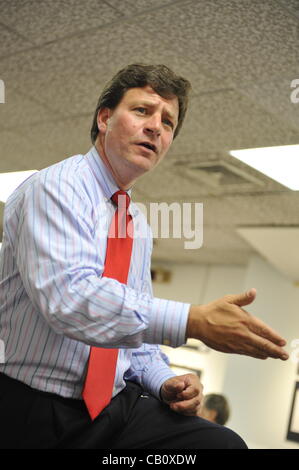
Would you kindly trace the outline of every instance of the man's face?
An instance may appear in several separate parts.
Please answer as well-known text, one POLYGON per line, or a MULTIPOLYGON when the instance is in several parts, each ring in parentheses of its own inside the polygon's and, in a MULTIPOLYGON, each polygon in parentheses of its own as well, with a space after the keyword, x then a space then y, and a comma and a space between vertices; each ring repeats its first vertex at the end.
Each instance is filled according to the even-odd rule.
POLYGON ((110 169, 118 185, 127 190, 138 177, 154 168, 165 156, 173 140, 174 132, 178 122, 179 107, 177 96, 170 99, 163 98, 150 87, 132 88, 127 91, 120 102, 114 110, 103 108, 98 115, 99 134, 96 145, 105 163, 110 169))

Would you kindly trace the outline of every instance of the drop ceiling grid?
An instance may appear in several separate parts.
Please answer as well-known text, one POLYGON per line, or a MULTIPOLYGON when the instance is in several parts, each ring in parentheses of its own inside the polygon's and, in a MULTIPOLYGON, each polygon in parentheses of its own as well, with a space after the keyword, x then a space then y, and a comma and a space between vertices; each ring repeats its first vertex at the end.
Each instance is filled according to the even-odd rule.
MULTIPOLYGON (((67 104, 72 103, 72 111, 76 113, 83 109, 93 110, 93 95, 96 87, 94 77, 90 77, 88 70, 73 65, 78 63, 74 54, 85 58, 86 64, 91 57, 95 57, 96 51, 87 54, 80 38, 73 38, 60 43, 51 44, 40 50, 38 49, 31 51, 28 56, 24 53, 23 65, 18 56, 11 74, 19 77, 19 83, 27 92, 29 96, 36 95, 45 102, 50 103, 52 107, 62 112, 68 109, 67 104), (77 100, 73 97, 77 90, 77 100), (24 75, 21 74, 24 67, 24 75), (69 97, 69 103, 65 102, 69 97)), ((120 25, 119 35, 112 32, 112 36, 107 38, 104 45, 105 57, 109 56, 107 48, 110 44, 110 57, 114 55, 114 63, 120 62, 126 52, 120 46, 128 43, 133 45, 136 34, 136 25, 120 25), (119 39, 119 43, 114 39, 115 35, 119 39), (115 52, 120 50, 119 58, 115 52), (131 26, 131 37, 129 37, 130 26, 131 26)), ((208 89, 208 76, 206 80, 202 80, 195 89, 195 94, 199 90, 208 89)), ((150 39, 146 38, 143 44, 138 44, 138 49, 142 47, 143 53, 150 50, 150 39)), ((98 45, 97 54, 101 53, 101 44, 96 39, 90 43, 98 45)), ((132 55, 135 59, 138 55, 133 49, 132 55)), ((4 69, 9 71, 9 66, 4 63, 4 69)), ((93 32, 93 36, 100 36, 99 32, 93 32)), ((211 102, 211 97, 209 93, 207 101, 211 102)), ((210 138, 209 146, 214 142, 210 138)), ((181 55, 185 57, 184 50, 181 55)), ((173 8, 178 8, 177 3, 173 8)), ((212 87, 217 85, 216 81, 212 87)), ((192 121, 198 122, 198 119, 192 121)))
POLYGON ((297 107, 289 102, 289 81, 296 76, 298 69, 298 26, 296 2, 283 0, 270 2, 252 0, 213 2, 203 0, 166 2, 162 8, 159 0, 137 1, 132 0, 99 2, 92 0, 80 4, 78 0, 71 0, 73 8, 67 11, 66 3, 53 1, 42 7, 39 1, 18 2, 11 0, 7 2, 0 1, 0 78, 5 80, 9 102, 0 109, 0 122, 5 121, 6 131, 0 123, 0 171, 35 168, 42 168, 76 153, 84 153, 90 148, 89 129, 95 104, 102 87, 111 74, 127 63, 140 61, 165 63, 190 79, 194 86, 190 111, 183 129, 166 159, 154 172, 141 180, 136 186, 136 198, 148 201, 152 197, 163 200, 190 200, 204 202, 204 216, 205 244, 201 250, 185 250, 174 240, 158 240, 153 256, 190 262, 246 264, 252 249, 236 236, 235 230, 239 225, 276 224, 299 225, 299 194, 282 191, 274 185, 277 194, 224 195, 215 198, 205 182, 198 183, 185 177, 182 168, 175 168, 173 163, 190 155, 199 161, 223 157, 229 160, 227 149, 293 143, 299 142, 297 107), (62 5, 57 16, 55 9, 58 4, 62 5), (15 9, 17 2, 24 12, 15 9), (1 27, 1 22, 6 22, 8 27, 1 27))
MULTIPOLYGON (((175 3, 183 4, 186 3, 186 0, 163 0, 163 2, 160 0, 121 0, 123 1, 115 0, 107 0, 106 3, 107 3, 127 17, 133 17, 141 13, 146 14, 151 11, 161 11, 164 15, 163 10, 171 8, 175 3)), ((140 16, 140 21, 142 24, 144 20, 143 16, 140 16)), ((190 0, 187 1, 190 2, 190 0)))
POLYGON ((1 57, 16 53, 20 50, 32 47, 32 43, 18 34, 14 31, 2 24, 1 19, 0 20, 0 61, 1 57))
MULTIPOLYGON (((289 126, 296 134, 294 143, 297 143, 298 139, 299 113, 299 103, 293 103, 291 94, 292 95, 298 87, 298 82, 295 88, 290 84, 296 79, 299 80, 299 70, 295 71, 286 71, 284 76, 276 77, 271 80, 271 82, 267 81, 258 80, 254 83, 249 84, 238 91, 254 103, 259 103, 259 106, 265 110, 266 112, 278 117, 284 127, 289 126)), ((298 92, 296 92, 296 97, 298 97, 298 92)))
POLYGON ((299 24, 299 5, 298 0, 276 0, 276 2, 280 4, 280 5, 286 9, 284 10, 297 19, 299 24))
POLYGON ((89 136, 91 121, 85 117, 81 117, 60 122, 42 123, 37 126, 29 127, 25 129, 4 131, 0 133, 1 146, 0 147, 0 171, 16 171, 20 169, 41 169, 75 154, 81 153, 85 154, 92 145, 89 136))
POLYGON ((48 2, 33 0, 22 1, 16 0, 9 0, 9 2, 5 1, 1 1, 1 22, 13 28, 19 33, 30 40, 33 44, 38 45, 65 37, 65 36, 79 33, 96 27, 100 27, 120 19, 123 15, 103 1, 93 0, 86 0, 83 2, 79 0, 70 0, 66 1, 56 0, 52 0, 48 2))
MULTIPOLYGON (((182 138, 178 137, 173 144, 172 152, 165 157, 165 164, 160 165, 155 172, 147 176, 140 185, 144 194, 150 198, 153 184, 157 185, 154 198, 173 198, 182 199, 189 196, 204 195, 214 190, 202 180, 196 181, 196 173, 194 170, 194 180, 187 177, 184 165, 176 168, 174 164, 179 160, 176 155, 190 154, 194 164, 206 160, 205 151, 209 154, 209 159, 212 159, 214 149, 215 159, 219 159, 218 152, 247 147, 255 147, 271 145, 281 145, 288 142, 293 133, 292 129, 280 122, 279 118, 275 117, 235 91, 228 92, 207 97, 206 95, 194 97, 191 103, 191 109, 182 130, 182 138)), ((264 182, 264 186, 255 188, 256 190, 281 189, 280 185, 260 176, 260 180, 264 182)), ((246 165, 239 164, 234 158, 227 155, 227 161, 231 161, 233 165, 241 167, 250 173, 255 174, 253 170, 247 169, 246 165)), ((221 192, 225 194, 225 187, 221 187, 221 192)))
POLYGON ((70 112, 75 113, 93 111, 100 91, 104 84, 118 68, 126 62, 131 62, 142 58, 141 45, 144 52, 150 48, 149 42, 145 41, 138 45, 135 40, 136 30, 135 26, 121 25, 117 29, 118 34, 111 32, 102 35, 98 32, 94 32, 89 39, 89 43, 83 42, 80 37, 53 43, 40 48, 36 48, 0 61, 3 72, 2 76, 6 83, 26 91, 28 96, 37 96, 41 102, 49 103, 52 109, 68 116, 70 112))
POLYGON ((298 21, 288 13, 278 4, 274 2, 261 2, 257 0, 231 0, 224 2, 210 2, 202 1, 187 3, 182 10, 179 4, 175 4, 173 8, 166 9, 161 16, 158 11, 147 15, 145 26, 147 30, 156 31, 161 44, 170 44, 188 59, 202 63, 205 69, 212 71, 213 75, 229 79, 232 84, 243 86, 248 82, 262 78, 270 80, 276 75, 281 75, 283 69, 292 68, 295 72, 298 63, 297 32, 298 21))
POLYGON ((231 206, 231 219, 233 224, 237 226, 256 226, 260 225, 279 226, 299 225, 299 192, 287 190, 284 192, 273 194, 253 195, 245 197, 236 196, 228 197, 227 201, 231 206))
POLYGON ((219 93, 197 96, 192 100, 185 126, 183 130, 185 141, 191 138, 192 135, 196 136, 195 141, 199 141, 204 146, 203 150, 216 149, 233 149, 246 147, 274 145, 282 144, 294 131, 290 124, 281 120, 279 114, 275 115, 266 111, 260 107, 258 101, 255 102, 247 97, 240 94, 238 90, 230 90, 219 93))
MULTIPOLYGON (((57 116, 57 112, 53 112, 45 105, 37 103, 35 98, 28 97, 25 91, 21 93, 8 85, 5 90, 5 105, 0 107, 0 116, 1 130, 14 130, 18 129, 18 132, 26 127, 30 129, 33 126, 39 126, 41 122, 54 121, 57 116)), ((0 132, 1 137, 1 131, 0 132)))
MULTIPOLYGON (((236 231, 237 227, 256 226, 299 226, 299 196, 298 192, 287 192, 284 194, 275 194, 260 196, 248 196, 238 197, 234 196, 214 198, 203 198, 201 201, 203 205, 203 226, 205 235, 210 239, 217 238, 221 232, 225 235, 226 244, 234 244, 237 238, 236 231)), ((235 248, 240 248, 237 243, 235 248)), ((191 227, 194 228, 194 222, 191 227)))
POLYGON ((198 65, 185 59, 184 53, 179 60, 177 51, 162 51, 160 44, 155 47, 152 36, 134 24, 124 23, 117 26, 116 30, 111 31, 107 30, 103 34, 100 30, 92 32, 88 37, 88 42, 79 36, 52 43, 0 60, 1 67, 3 71, 2 76, 8 86, 25 91, 28 97, 38 97, 39 101, 45 103, 52 109, 66 114, 70 105, 73 113, 93 111, 95 102, 101 88, 111 75, 127 63, 134 62, 155 62, 165 63, 179 71, 183 70, 185 75, 191 80, 194 94, 207 90, 215 90, 219 85, 219 77, 207 76, 198 65))

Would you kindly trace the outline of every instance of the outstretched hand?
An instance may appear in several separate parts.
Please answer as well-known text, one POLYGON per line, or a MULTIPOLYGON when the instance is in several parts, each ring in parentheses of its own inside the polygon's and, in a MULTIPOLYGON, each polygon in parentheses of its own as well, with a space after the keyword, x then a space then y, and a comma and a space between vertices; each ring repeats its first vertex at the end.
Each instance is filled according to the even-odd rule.
POLYGON ((256 317, 241 308, 252 303, 256 297, 256 290, 252 289, 245 293, 237 295, 227 295, 217 300, 205 305, 195 306, 191 306, 187 327, 187 338, 195 338, 200 340, 210 347, 221 352, 242 354, 261 359, 265 359, 269 357, 278 358, 284 360, 288 359, 288 354, 283 348, 287 342, 271 328, 256 317))
POLYGON ((163 401, 174 411, 181 414, 189 416, 200 416, 201 409, 203 398, 203 387, 197 375, 191 373, 180 376, 173 377, 165 381, 162 386, 160 394, 163 401))

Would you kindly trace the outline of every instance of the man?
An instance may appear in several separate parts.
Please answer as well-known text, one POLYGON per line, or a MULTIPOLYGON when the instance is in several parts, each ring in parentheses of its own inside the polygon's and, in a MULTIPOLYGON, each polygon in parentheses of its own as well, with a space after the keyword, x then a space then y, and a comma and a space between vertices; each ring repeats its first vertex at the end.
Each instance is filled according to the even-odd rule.
MULTIPOLYGON (((0 387, 1 392, 0 417, 5 436, 1 443, 2 447, 38 448, 245 448, 245 444, 239 436, 199 418, 203 387, 195 375, 174 376, 158 346, 165 343, 176 348, 185 343, 187 338, 195 338, 220 351, 245 354, 264 359, 270 357, 286 359, 283 339, 259 320, 250 315, 241 308, 255 300, 255 289, 245 294, 228 296, 206 305, 197 306, 153 297, 150 278, 151 236, 146 222, 134 204, 129 204, 131 189, 137 179, 153 169, 165 156, 181 127, 187 107, 189 83, 164 66, 131 65, 120 71, 105 88, 99 100, 91 131, 93 147, 86 155, 76 155, 35 174, 11 195, 5 207, 3 246, 1 256, 0 306, 1 338, 6 346, 6 362, 1 366, 0 387), (106 273, 111 244, 110 227, 120 208, 115 206, 114 196, 120 189, 127 202, 122 216, 135 228, 127 284, 106 273), (111 380, 112 399, 108 398, 103 410, 92 415, 89 406, 90 394, 100 385, 99 402, 111 380), (94 374, 94 355, 107 354, 94 374), (106 365, 105 375, 100 379, 100 369, 106 365), (115 360, 112 367, 110 360, 114 354, 115 360), (109 376, 115 367, 113 379, 109 376)), ((112 269, 118 269, 126 250, 122 250, 112 269)))
POLYGON ((228 420, 230 415, 230 411, 229 404, 225 396, 221 394, 216 394, 212 393, 214 394, 209 394, 204 397, 202 406, 201 415, 203 418, 210 421, 221 425, 225 425, 228 420))

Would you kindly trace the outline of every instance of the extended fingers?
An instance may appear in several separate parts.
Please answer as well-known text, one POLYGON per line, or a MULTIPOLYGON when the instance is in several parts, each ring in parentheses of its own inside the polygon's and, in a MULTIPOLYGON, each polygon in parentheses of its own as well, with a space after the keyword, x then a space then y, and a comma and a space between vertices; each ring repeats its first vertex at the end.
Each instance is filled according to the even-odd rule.
POLYGON ((278 358, 284 360, 288 359, 288 354, 281 346, 285 346, 286 342, 278 333, 259 319, 251 315, 250 320, 249 327, 253 335, 252 338, 255 342, 255 346, 259 352, 273 358, 278 358))
POLYGON ((254 332, 256 334, 274 343, 279 346, 285 346, 286 342, 278 333, 259 319, 253 316, 250 316, 250 330, 254 332))
POLYGON ((240 350, 235 352, 242 354, 249 355, 256 358, 263 359, 270 357, 285 360, 289 357, 287 353, 281 346, 285 346, 286 342, 279 334, 260 319, 250 314, 242 308, 241 310, 244 315, 241 323, 243 326, 240 332, 240 336, 243 336, 243 340, 240 344, 240 350))
POLYGON ((246 339, 244 339, 243 348, 239 353, 247 355, 257 358, 261 359, 265 359, 269 357, 283 360, 287 360, 289 356, 285 350, 276 344, 262 336, 253 332, 249 332, 246 339))

